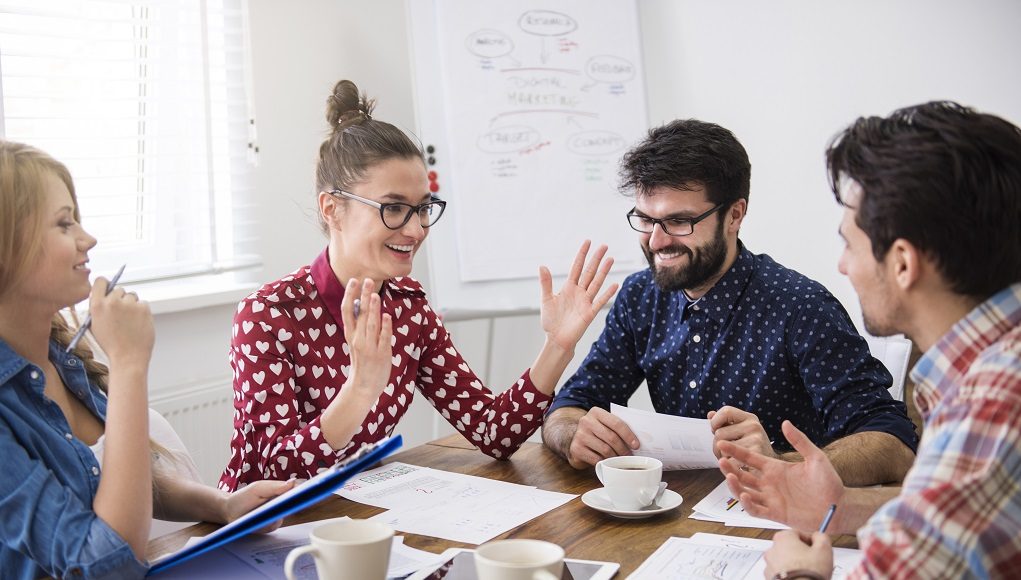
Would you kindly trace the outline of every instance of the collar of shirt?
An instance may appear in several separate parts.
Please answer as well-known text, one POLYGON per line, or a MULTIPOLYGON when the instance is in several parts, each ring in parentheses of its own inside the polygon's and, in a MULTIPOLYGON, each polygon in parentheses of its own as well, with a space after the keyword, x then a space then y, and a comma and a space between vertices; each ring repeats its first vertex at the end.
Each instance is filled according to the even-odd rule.
POLYGON ((915 403, 924 420, 939 401, 959 386, 960 378, 967 373, 971 365, 984 349, 998 340, 1005 333, 1021 324, 1021 283, 1016 283, 1000 291, 979 305, 957 323, 921 357, 911 371, 910 376, 915 385, 915 403))
MULTIPOLYGON (((106 413, 106 399, 102 392, 89 381, 82 362, 77 356, 67 353, 61 345, 51 339, 49 343, 49 360, 52 362, 68 391, 80 399, 93 413, 102 418, 106 413)), ((27 369, 29 373, 33 371, 42 374, 42 370, 16 352, 4 341, 0 339, 0 384, 6 383, 13 377, 27 369)), ((43 396, 45 381, 30 381, 31 388, 39 397, 43 396)))
MULTIPOLYGON (((328 247, 313 261, 310 267, 311 275, 319 295, 331 314, 338 323, 342 323, 342 318, 340 308, 344 295, 345 286, 338 280, 330 265, 328 247)), ((413 279, 405 277, 384 280, 381 290, 383 298, 405 297, 409 298, 426 296, 420 284, 413 279)))
MULTIPOLYGON (((686 294, 682 293, 686 302, 686 306, 703 313, 723 325, 735 307, 750 279, 755 268, 755 256, 739 242, 738 254, 734 263, 721 279, 716 282, 710 290, 699 299, 693 302, 688 299, 686 294)), ((690 315, 687 308, 684 316, 690 315)))

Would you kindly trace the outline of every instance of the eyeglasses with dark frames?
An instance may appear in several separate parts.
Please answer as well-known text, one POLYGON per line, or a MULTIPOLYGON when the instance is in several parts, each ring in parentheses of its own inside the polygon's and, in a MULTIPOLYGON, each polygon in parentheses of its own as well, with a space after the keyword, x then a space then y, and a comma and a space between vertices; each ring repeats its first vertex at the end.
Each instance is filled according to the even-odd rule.
POLYGON ((656 224, 660 225, 661 229, 668 235, 680 237, 693 234, 695 225, 708 217, 725 205, 721 203, 702 214, 693 218, 668 218, 658 219, 636 213, 636 208, 632 208, 627 214, 628 222, 633 230, 643 233, 652 233, 656 224))
POLYGON ((327 193, 333 195, 346 197, 378 209, 382 221, 387 228, 393 230, 398 230, 408 223, 412 216, 417 214, 422 228, 428 228, 435 224, 443 214, 447 202, 434 198, 427 202, 417 205, 412 205, 404 203, 381 203, 341 190, 332 190, 327 193))

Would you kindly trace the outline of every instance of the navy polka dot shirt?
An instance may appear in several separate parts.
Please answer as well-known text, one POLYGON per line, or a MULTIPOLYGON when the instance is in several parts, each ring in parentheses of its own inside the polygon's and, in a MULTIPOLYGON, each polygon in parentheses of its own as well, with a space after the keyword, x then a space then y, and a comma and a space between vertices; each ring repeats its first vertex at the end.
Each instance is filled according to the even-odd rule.
POLYGON ((564 406, 609 408, 611 401, 624 406, 643 380, 647 380, 653 405, 659 413, 701 418, 727 404, 755 414, 778 450, 789 449, 779 427, 784 419, 789 419, 821 447, 843 436, 862 431, 882 431, 894 435, 914 451, 919 441, 903 403, 890 397, 891 374, 871 354, 843 307, 822 285, 773 261, 768 255, 754 255, 741 245, 736 263, 699 301, 689 302, 683 292, 663 292, 655 283, 650 269, 628 276, 607 317, 605 329, 575 375, 561 388, 548 412, 564 406))

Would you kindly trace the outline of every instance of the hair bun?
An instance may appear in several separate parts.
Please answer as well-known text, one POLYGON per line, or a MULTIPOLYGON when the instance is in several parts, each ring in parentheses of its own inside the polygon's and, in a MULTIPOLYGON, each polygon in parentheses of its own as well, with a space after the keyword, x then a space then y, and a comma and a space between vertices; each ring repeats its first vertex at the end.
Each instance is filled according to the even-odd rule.
POLYGON ((371 119, 371 113, 375 105, 375 100, 367 97, 364 93, 360 94, 357 86, 351 80, 341 80, 334 87, 332 93, 327 100, 327 107, 326 116, 328 122, 335 132, 342 131, 348 127, 371 119))

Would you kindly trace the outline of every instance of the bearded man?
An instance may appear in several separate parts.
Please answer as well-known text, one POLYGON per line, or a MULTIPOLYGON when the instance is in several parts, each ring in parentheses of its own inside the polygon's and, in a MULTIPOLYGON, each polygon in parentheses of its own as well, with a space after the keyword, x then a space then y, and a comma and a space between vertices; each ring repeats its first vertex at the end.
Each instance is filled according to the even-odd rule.
POLYGON ((708 417, 716 442, 727 441, 770 457, 800 462, 800 456, 788 447, 779 427, 785 418, 807 427, 806 434, 823 449, 847 486, 901 481, 913 461, 918 438, 903 403, 890 397, 891 375, 871 353, 841 304, 820 284, 746 248, 737 236, 748 208, 751 167, 745 149, 728 129, 698 120, 677 120, 652 130, 646 139, 625 155, 621 164, 622 191, 636 200, 627 220, 637 233, 650 267, 627 278, 608 314, 604 331, 574 376, 565 383, 547 412, 542 432, 544 443, 579 470, 608 457, 630 454, 639 447, 637 437, 623 421, 608 412, 611 403, 624 405, 644 380, 657 412, 689 417, 708 417))

